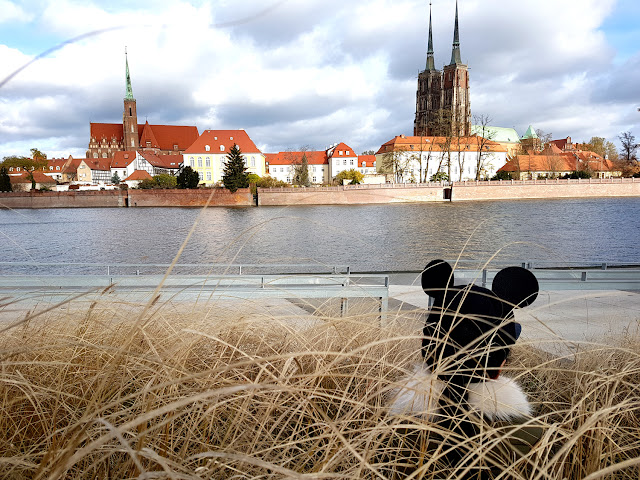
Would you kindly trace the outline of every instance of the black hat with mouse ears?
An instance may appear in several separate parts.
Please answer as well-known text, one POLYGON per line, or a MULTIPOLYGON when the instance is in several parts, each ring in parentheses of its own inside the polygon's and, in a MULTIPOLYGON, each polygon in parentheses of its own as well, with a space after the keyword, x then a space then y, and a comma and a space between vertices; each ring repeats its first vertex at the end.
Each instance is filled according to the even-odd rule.
POLYGON ((435 300, 423 331, 422 353, 429 368, 443 379, 457 378, 457 383, 465 384, 487 378, 496 378, 520 332, 520 325, 515 322, 512 310, 530 305, 536 299, 539 289, 538 281, 530 271, 520 267, 508 267, 498 272, 493 281, 492 290, 474 285, 455 285, 453 269, 445 260, 433 260, 424 269, 421 280, 423 291, 435 300))

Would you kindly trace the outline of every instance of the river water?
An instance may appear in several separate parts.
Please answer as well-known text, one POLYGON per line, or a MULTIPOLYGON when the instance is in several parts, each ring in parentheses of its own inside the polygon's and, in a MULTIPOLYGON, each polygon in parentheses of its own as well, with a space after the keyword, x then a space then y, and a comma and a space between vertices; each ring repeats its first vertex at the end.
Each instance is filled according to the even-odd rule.
POLYGON ((151 208, 16 210, 0 210, 0 245, 5 261, 124 263, 170 263, 193 228, 179 263, 297 264, 348 265, 355 271, 418 271, 432 258, 454 259, 459 257, 481 263, 495 256, 497 262, 549 262, 559 266, 578 262, 616 262, 640 264, 640 198, 595 198, 585 199, 532 200, 377 205, 261 207, 255 208, 151 208))

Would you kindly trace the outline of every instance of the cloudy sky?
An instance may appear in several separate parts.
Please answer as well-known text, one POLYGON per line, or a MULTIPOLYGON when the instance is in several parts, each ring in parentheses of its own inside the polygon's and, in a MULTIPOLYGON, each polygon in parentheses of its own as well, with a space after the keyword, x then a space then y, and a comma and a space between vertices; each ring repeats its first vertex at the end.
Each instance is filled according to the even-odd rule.
MULTIPOLYGON (((126 45, 140 123, 196 125, 199 130, 244 128, 265 153, 306 145, 319 150, 342 140, 358 152, 376 148, 397 134, 412 134, 417 73, 425 67, 429 9, 427 0, 148 0, 144 2, 81 0, 0 0, 0 156, 28 153, 35 146, 52 157, 84 156, 89 138, 89 122, 121 122, 125 87, 124 51, 126 45)), ((640 2, 634 0, 459 0, 462 59, 470 68, 472 113, 491 116, 494 126, 513 127, 522 135, 530 124, 558 138, 570 136, 579 142, 598 135, 614 141, 620 132, 630 131, 640 140, 640 2)), ((450 61, 455 0, 432 0, 436 67, 450 61)))

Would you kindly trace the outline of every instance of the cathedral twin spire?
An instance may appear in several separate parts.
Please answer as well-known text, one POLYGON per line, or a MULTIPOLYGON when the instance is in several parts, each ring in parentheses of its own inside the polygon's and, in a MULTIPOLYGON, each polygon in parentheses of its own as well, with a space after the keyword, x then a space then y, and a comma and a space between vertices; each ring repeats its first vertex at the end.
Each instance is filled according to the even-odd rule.
MULTIPOLYGON (((458 2, 456 0, 455 21, 454 34, 451 59, 450 65, 458 65, 462 64, 460 49, 458 17, 458 2)), ((432 25, 431 2, 430 4, 429 31, 426 71, 432 71, 436 70, 435 67, 432 32, 432 25)))

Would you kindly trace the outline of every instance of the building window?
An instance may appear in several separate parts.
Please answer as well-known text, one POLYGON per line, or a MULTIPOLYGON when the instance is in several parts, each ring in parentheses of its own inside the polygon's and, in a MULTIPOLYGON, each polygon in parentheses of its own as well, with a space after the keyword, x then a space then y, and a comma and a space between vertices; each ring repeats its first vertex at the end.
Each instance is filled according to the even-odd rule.
POLYGON ((202 182, 203 179, 203 174, 202 172, 198 172, 199 178, 202 182))
POLYGON ((343 165, 347 165, 347 161, 345 158, 343 161, 343 165))
POLYGON ((102 158, 107 158, 107 153, 105 152, 102 153, 102 158))
POLYGON ((284 172, 284 167, 280 167, 280 172, 284 172))
POLYGON ((212 175, 210 171, 206 172, 206 175, 207 181, 211 181, 212 177, 212 175))
POLYGON ((210 157, 206 157, 205 161, 205 165, 206 167, 210 167, 211 166, 211 162, 210 157))
POLYGON ((350 165, 354 165, 354 160, 352 159, 350 159, 350 165))
POLYGON ((151 141, 147 140, 146 142, 146 146, 149 147, 151 147, 151 141))
POLYGON ((52 166, 48 167, 50 168, 50 171, 54 169, 53 168, 52 166))
POLYGON ((193 167, 191 168, 195 167, 195 161, 193 157, 190 157, 190 167, 193 167))
POLYGON ((134 147, 134 140, 132 137, 131 142, 131 147, 134 147))
MULTIPOLYGON (((131 133, 134 133, 134 127, 132 123, 131 126, 131 133)), ((130 110, 130 116, 131 114, 131 108, 130 110)))
POLYGON ((251 156, 251 167, 255 167, 256 166, 255 157, 253 156, 251 156))
POLYGON ((231 135, 230 140, 233 140, 233 137, 231 135))
POLYGON ((210 147, 209 145, 205 145, 205 151, 208 152, 210 151, 210 147))
POLYGON ((198 157, 197 162, 198 167, 202 167, 203 165, 202 157, 198 157))
POLYGON ((98 158, 98 153, 96 152, 93 153, 93 158, 98 158))

